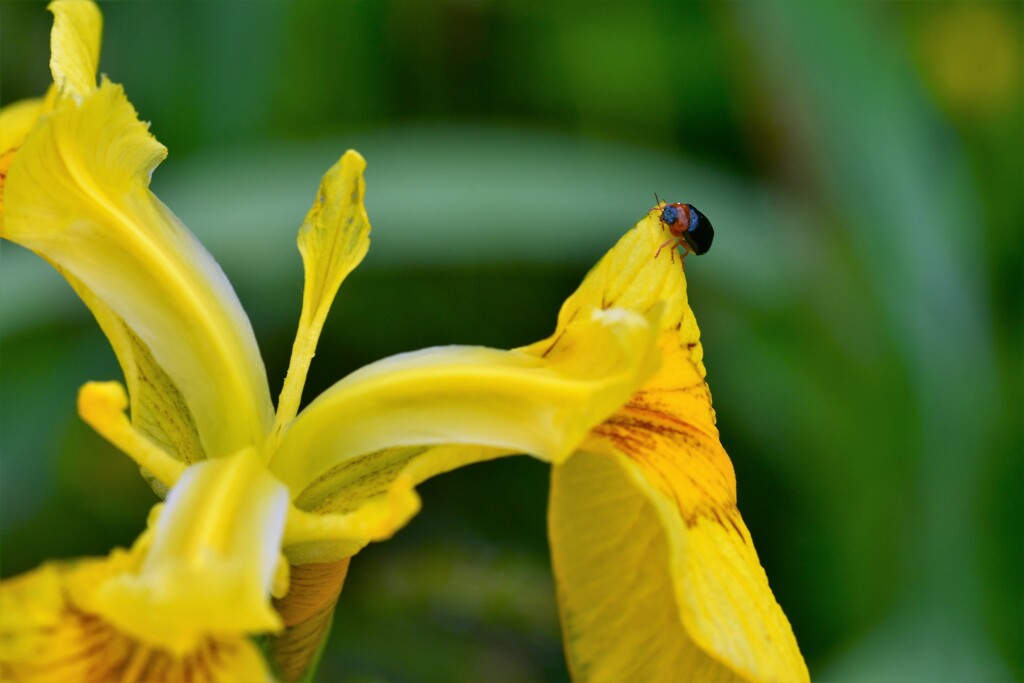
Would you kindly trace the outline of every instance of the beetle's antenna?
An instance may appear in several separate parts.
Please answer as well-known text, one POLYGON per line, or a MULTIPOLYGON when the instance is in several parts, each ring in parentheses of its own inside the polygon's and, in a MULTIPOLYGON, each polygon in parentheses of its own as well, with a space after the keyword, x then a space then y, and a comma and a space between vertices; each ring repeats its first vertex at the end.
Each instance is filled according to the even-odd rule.
POLYGON ((656 192, 654 192, 654 194, 656 201, 656 206, 660 206, 661 202, 661 201, 656 192))

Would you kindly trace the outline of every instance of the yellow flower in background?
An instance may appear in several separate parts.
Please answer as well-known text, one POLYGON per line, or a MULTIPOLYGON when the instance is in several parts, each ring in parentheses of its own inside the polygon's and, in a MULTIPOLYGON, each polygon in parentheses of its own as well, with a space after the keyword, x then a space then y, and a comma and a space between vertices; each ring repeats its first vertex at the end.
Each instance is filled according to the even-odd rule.
POLYGON ((252 328, 224 274, 198 241, 148 189, 149 177, 167 151, 150 134, 117 84, 96 81, 102 17, 91 1, 57 0, 51 44, 54 86, 44 100, 14 104, 0 111, 0 235, 37 252, 65 276, 94 315, 114 348, 128 385, 89 383, 80 391, 79 411, 85 421, 137 462, 158 493, 168 495, 131 551, 71 564, 53 564, 0 584, 0 674, 25 679, 75 671, 83 678, 249 680, 269 676, 247 636, 274 633, 269 649, 277 675, 292 681, 305 672, 329 622, 351 555, 400 529, 420 507, 413 487, 431 476, 474 462, 525 452, 553 464, 549 533, 568 658, 577 680, 804 680, 808 675, 788 623, 772 595, 736 505, 735 478, 715 428, 696 322, 687 304, 685 275, 666 259, 651 259, 663 237, 656 213, 649 214, 607 254, 563 307, 551 338, 514 351, 458 346, 434 348, 383 359, 345 377, 299 412, 305 379, 328 310, 341 283, 367 253, 370 227, 363 205, 363 158, 349 151, 326 174, 297 239, 306 272, 302 313, 286 379, 275 412, 252 328))

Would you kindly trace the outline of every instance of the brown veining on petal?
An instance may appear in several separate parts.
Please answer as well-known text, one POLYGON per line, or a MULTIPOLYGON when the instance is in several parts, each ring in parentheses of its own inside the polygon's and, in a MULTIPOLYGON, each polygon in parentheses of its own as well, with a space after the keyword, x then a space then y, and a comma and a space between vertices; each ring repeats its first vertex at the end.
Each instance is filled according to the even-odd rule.
POLYGON ((198 648, 182 657, 148 646, 120 632, 113 626, 94 615, 86 613, 68 604, 53 623, 37 625, 30 634, 0 632, 0 643, 10 645, 15 637, 37 645, 30 650, 0 648, 0 679, 19 681, 78 681, 84 683, 105 683, 116 680, 125 683, 146 683, 154 681, 189 683, 212 683, 223 678, 223 671, 217 672, 243 647, 251 647, 249 642, 241 638, 234 642, 220 642, 211 638, 204 640, 198 648))
POLYGON ((591 431, 591 437, 607 442, 617 451, 640 465, 648 481, 674 503, 687 526, 692 527, 703 519, 724 527, 746 542, 736 505, 735 479, 731 463, 720 443, 700 355, 699 344, 680 342, 675 332, 667 333, 662 343, 663 362, 661 370, 619 410, 591 431))
POLYGON ((299 680, 311 663, 327 631, 348 570, 350 557, 335 562, 294 565, 291 569, 289 592, 284 598, 275 601, 275 606, 284 621, 285 629, 280 635, 271 638, 270 647, 277 669, 284 680, 289 682, 299 680))

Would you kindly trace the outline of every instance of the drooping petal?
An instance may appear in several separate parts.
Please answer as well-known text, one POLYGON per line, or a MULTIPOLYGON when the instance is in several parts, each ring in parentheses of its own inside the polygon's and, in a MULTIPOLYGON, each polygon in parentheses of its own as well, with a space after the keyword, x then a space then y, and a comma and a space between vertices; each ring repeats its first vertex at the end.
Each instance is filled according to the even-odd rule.
POLYGON ((80 100, 96 88, 102 31, 102 16, 97 6, 90 0, 57 0, 48 6, 54 17, 54 24, 51 33, 51 54, 50 67, 55 84, 61 96, 80 100))
POLYGON ((659 340, 662 366, 624 406, 592 431, 577 455, 554 468, 549 513, 549 531, 567 651, 572 669, 580 680, 806 681, 808 674, 788 621, 772 595, 749 535, 736 507, 736 485, 732 465, 720 444, 707 387, 697 324, 686 300, 686 284, 681 269, 666 258, 653 258, 663 234, 653 214, 620 240, 566 304, 559 319, 571 319, 576 307, 596 300, 642 312, 660 299, 668 306, 659 340))
POLYGON ((776 681, 780 683, 807 680, 807 672, 788 621, 772 595, 748 532, 735 505, 694 507, 685 516, 680 511, 700 483, 684 470, 650 469, 636 460, 620 455, 582 452, 554 469, 548 522, 567 656, 578 680, 713 681, 776 681))
POLYGON ((141 359, 150 364, 170 394, 163 403, 184 402, 189 417, 179 422, 193 422, 207 457, 227 455, 247 446, 261 446, 269 428, 272 411, 265 374, 249 322, 226 278, 208 253, 147 188, 151 172, 167 152, 142 125, 120 87, 107 82, 78 102, 63 99, 52 112, 42 117, 11 163, 5 187, 3 236, 36 251, 91 294, 93 311, 102 308, 110 314, 97 313, 108 333, 121 322, 125 330, 111 334, 123 365, 138 368, 141 359), (125 362, 129 345, 135 360, 125 362))
POLYGON ((256 634, 280 630, 282 622, 269 601, 282 560, 279 552, 289 503, 287 489, 267 472, 256 452, 249 448, 230 457, 196 464, 187 469, 170 494, 153 527, 152 543, 137 575, 123 574, 106 582, 96 595, 95 610, 120 630, 179 655, 195 649, 206 635, 221 633, 256 634))
POLYGON ((317 197, 298 234, 298 244, 303 260, 305 275, 302 311, 287 375, 280 396, 273 434, 276 440, 282 430, 297 414, 308 369, 330 307, 343 280, 363 259, 368 249, 370 226, 363 202, 365 187, 362 175, 366 165, 365 161, 357 152, 350 150, 322 178, 317 197))
POLYGON ((106 683, 117 680, 126 683, 145 683, 150 681, 212 683, 273 681, 272 676, 255 645, 241 634, 206 637, 192 650, 179 656, 142 642, 119 630, 90 608, 96 590, 112 577, 132 569, 136 559, 124 551, 115 551, 110 557, 48 564, 24 575, 0 582, 0 680, 24 683, 48 683, 58 681, 75 681, 81 683, 106 683))
POLYGON ((589 312, 571 327, 565 338, 579 353, 554 352, 540 358, 514 351, 501 351, 477 347, 440 347, 391 357, 362 368, 333 386, 302 412, 285 435, 270 467, 297 495, 338 465, 353 466, 356 460, 392 447, 461 444, 516 450, 552 460, 563 459, 592 427, 610 414, 652 373, 656 358, 651 340, 656 321, 619 310, 589 312))
POLYGON ((685 631, 679 614, 670 567, 673 559, 657 511, 613 458, 582 453, 553 470, 549 522, 549 531, 566 652, 573 679, 581 681, 737 681, 744 680, 703 651, 685 631))

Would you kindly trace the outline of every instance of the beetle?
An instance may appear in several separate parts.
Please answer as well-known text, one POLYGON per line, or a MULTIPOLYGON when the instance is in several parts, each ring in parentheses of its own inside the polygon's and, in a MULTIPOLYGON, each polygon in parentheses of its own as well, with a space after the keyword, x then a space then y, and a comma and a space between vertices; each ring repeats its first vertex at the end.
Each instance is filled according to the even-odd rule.
POLYGON ((700 255, 707 253, 711 246, 714 236, 714 230, 710 221, 701 211, 691 204, 683 203, 662 203, 655 194, 657 204, 652 210, 661 209, 659 219, 660 223, 670 231, 672 238, 661 245, 655 255, 656 259, 662 249, 670 245, 674 248, 681 246, 689 253, 700 255))

